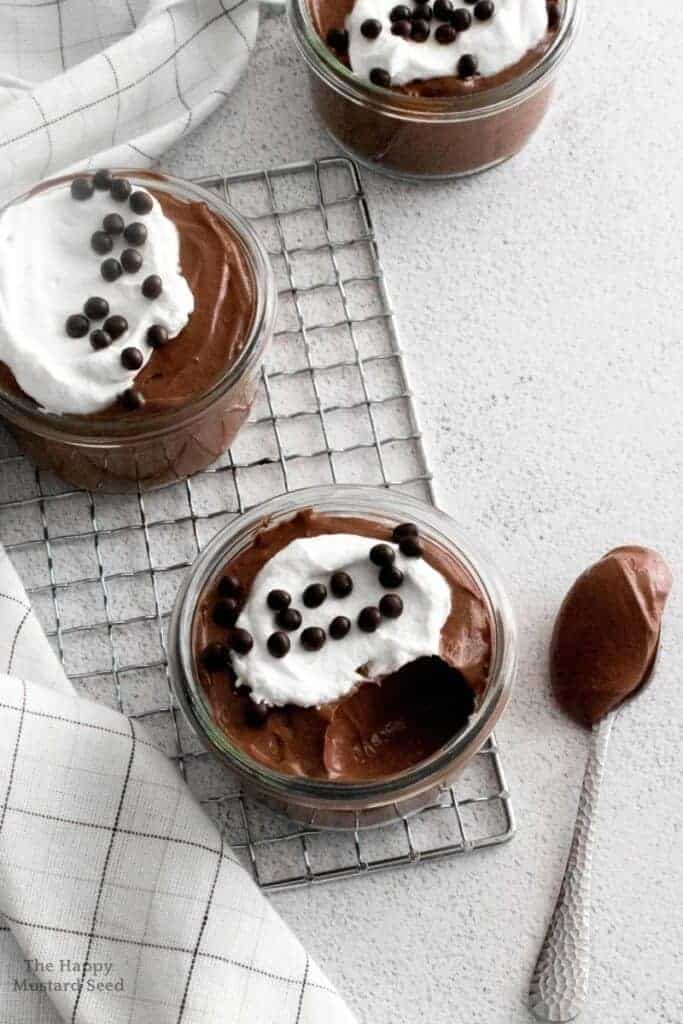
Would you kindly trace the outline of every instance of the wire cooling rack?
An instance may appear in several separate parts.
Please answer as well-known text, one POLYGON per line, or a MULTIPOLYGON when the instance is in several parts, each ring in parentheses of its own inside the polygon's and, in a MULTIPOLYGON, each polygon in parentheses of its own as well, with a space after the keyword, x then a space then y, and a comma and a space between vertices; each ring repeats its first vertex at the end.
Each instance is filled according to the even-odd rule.
POLYGON ((446 787, 431 807, 394 825, 351 833, 321 832, 297 826, 244 795, 237 780, 203 751, 174 702, 166 669, 166 626, 180 580, 200 549, 216 531, 247 508, 284 491, 308 485, 340 482, 395 486, 432 501, 434 494, 386 291, 369 209, 356 165, 343 157, 200 181, 218 191, 252 223, 269 249, 279 287, 280 311, 274 340, 251 417, 229 453, 209 469, 187 480, 145 493, 111 496, 77 490, 29 463, 0 425, 0 537, 22 577, 39 616, 78 691, 143 721, 155 740, 173 759, 261 886, 273 890, 341 878, 453 855, 506 841, 514 832, 513 814, 496 742, 490 740, 453 787, 446 787))

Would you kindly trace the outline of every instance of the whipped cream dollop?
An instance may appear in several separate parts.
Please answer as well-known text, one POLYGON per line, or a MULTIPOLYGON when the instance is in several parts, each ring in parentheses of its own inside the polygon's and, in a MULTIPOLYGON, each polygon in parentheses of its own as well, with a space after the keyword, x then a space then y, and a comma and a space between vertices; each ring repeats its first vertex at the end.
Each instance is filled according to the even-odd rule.
MULTIPOLYGON (((432 17, 429 36, 423 43, 391 34, 390 11, 403 0, 357 0, 346 20, 346 26, 349 36, 349 59, 352 70, 361 78, 369 80, 372 69, 383 69, 389 73, 392 85, 400 86, 415 81, 456 75, 459 58, 467 54, 476 57, 478 73, 483 76, 495 75, 516 63, 531 49, 540 43, 549 28, 546 0, 495 0, 494 15, 484 22, 473 17, 473 6, 453 0, 454 8, 463 7, 472 17, 470 27, 458 33, 454 42, 443 44, 437 40, 435 30, 440 23, 432 17), (381 22, 381 31, 376 39, 368 39, 361 33, 361 25, 370 18, 381 22)), ((413 4, 408 0, 407 6, 412 9, 413 4)))
POLYGON ((182 330, 194 308, 194 296, 180 268, 180 243, 177 230, 153 195, 151 211, 143 215, 134 213, 128 202, 116 202, 107 190, 95 190, 90 199, 74 200, 68 184, 34 194, 5 210, 0 219, 0 360, 9 366, 21 389, 49 413, 90 414, 106 409, 131 384, 153 353, 145 338, 151 325, 162 325, 172 339, 182 330), (102 278, 100 267, 105 258, 119 259, 123 250, 132 246, 120 235, 113 236, 113 249, 102 256, 93 250, 90 237, 101 228, 104 216, 119 213, 126 225, 140 221, 148 231, 146 241, 138 247, 144 262, 136 273, 123 272, 113 283, 102 278), (91 330, 103 328, 103 320, 91 321, 89 331, 83 337, 71 338, 64 327, 68 317, 82 313, 85 301, 94 296, 105 298, 111 315, 124 316, 129 328, 108 347, 95 350, 88 337, 91 330), (161 277, 163 289, 158 298, 148 299, 141 292, 141 284, 150 274, 161 277), (140 350, 143 363, 133 371, 124 367, 120 353, 131 346, 140 350))
POLYGON ((396 555, 394 564, 403 572, 403 584, 396 590, 403 603, 403 613, 398 619, 383 618, 375 633, 364 633, 356 623, 360 611, 369 606, 377 607, 382 597, 389 592, 378 582, 379 568, 370 561, 369 553, 378 540, 363 536, 340 533, 293 540, 264 565, 257 574, 236 625, 249 631, 254 645, 247 655, 232 654, 232 662, 237 678, 236 684, 250 687, 253 701, 278 706, 293 704, 302 707, 319 706, 346 696, 366 678, 383 676, 422 656, 439 654, 441 631, 451 611, 451 589, 446 579, 422 558, 406 557, 391 543, 396 555), (290 633, 291 649, 280 659, 268 653, 268 638, 277 628, 275 614, 267 605, 268 594, 275 589, 286 589, 292 596, 291 606, 302 614, 301 629, 290 633), (344 570, 353 580, 353 591, 347 596, 339 599, 330 592, 330 574, 344 570), (321 650, 306 650, 300 640, 303 629, 312 626, 322 627, 328 636, 321 650), (302 593, 312 582, 326 585, 328 596, 318 608, 304 607, 302 593), (351 620, 351 630, 342 639, 333 639, 328 632, 329 623, 339 615, 351 620))

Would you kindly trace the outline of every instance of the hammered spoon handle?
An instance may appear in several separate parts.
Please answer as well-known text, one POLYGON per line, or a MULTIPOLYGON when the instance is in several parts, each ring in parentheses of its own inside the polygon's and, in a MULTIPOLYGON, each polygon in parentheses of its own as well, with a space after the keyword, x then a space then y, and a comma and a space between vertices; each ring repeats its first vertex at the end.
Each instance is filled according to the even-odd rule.
POLYGON ((590 883, 592 855, 596 833, 596 814, 608 743, 615 713, 611 712, 592 728, 590 748, 580 795, 573 837, 561 886, 551 920, 534 970, 529 992, 529 1005, 538 1020, 549 1022, 570 1022, 578 1016, 586 1000, 590 959, 590 883))

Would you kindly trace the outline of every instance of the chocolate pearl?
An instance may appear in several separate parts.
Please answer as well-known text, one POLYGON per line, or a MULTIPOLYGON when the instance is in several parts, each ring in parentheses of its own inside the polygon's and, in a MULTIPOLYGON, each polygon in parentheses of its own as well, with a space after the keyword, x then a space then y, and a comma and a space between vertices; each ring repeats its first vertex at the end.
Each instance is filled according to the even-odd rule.
POLYGON ((396 5, 390 12, 390 21, 394 22, 401 20, 410 20, 412 16, 412 11, 407 5, 396 5))
POLYGON ((122 273, 122 267, 118 260, 114 258, 108 258, 102 262, 100 269, 102 277, 108 282, 112 282, 118 279, 122 273))
POLYGON ((457 31, 451 24, 440 24, 435 31, 435 39, 441 44, 445 45, 452 44, 457 38, 457 31))
POLYGON ((250 700, 245 710, 245 723, 251 728, 261 728, 268 717, 270 711, 269 706, 250 700))
POLYGON ((102 223, 105 231, 111 235, 116 236, 120 235, 124 232, 125 222, 119 213, 112 213, 105 216, 102 223))
POLYGON ((366 38, 372 40, 376 39, 381 34, 382 28, 381 22, 376 19, 367 19, 361 23, 360 30, 361 34, 366 38))
POLYGON ((105 331, 109 334, 112 339, 115 340, 125 333, 128 328, 128 322, 123 316, 117 315, 112 315, 106 319, 103 326, 105 331))
POLYGON ((292 598, 290 594, 286 591, 281 589, 275 589, 270 591, 267 597, 267 604, 270 609, 274 611, 279 611, 290 606, 292 598))
POLYGON ((274 633, 269 636, 267 643, 268 650, 271 655, 278 658, 282 658, 289 652, 291 645, 288 635, 284 632, 279 631, 274 633))
POLYGON ((157 275, 149 275, 143 282, 141 288, 143 296, 149 299, 156 299, 162 292, 163 287, 161 278, 157 275))
POLYGON ((478 0, 474 7, 474 14, 475 18, 481 21, 486 21, 493 17, 495 9, 495 6, 492 0, 478 0))
POLYGON ((210 671, 218 671, 227 668, 230 663, 230 656, 228 647, 224 644, 220 642, 210 642, 202 651, 200 656, 202 664, 210 671))
POLYGON ((547 5, 548 26, 552 31, 558 26, 561 20, 561 11, 560 4, 554 0, 548 0, 547 5))
POLYGON ((430 33, 429 24, 426 20, 420 19, 418 20, 414 20, 412 24, 411 35, 411 39, 416 42, 423 42, 427 40, 430 33))
POLYGON ((104 255, 110 252, 113 248, 113 238, 109 234, 102 230, 96 230, 91 236, 91 248, 99 255, 104 255))
POLYGON ((333 595, 338 598, 343 598, 349 595, 353 589, 353 581, 349 574, 343 571, 337 571, 330 577, 330 588, 333 595))
POLYGON ((109 347, 112 342, 110 335, 105 331, 101 329, 94 329, 90 335, 90 341, 91 345, 94 350, 100 350, 109 347))
POLYGON ((336 616, 331 622, 329 628, 329 634, 332 639, 339 640, 346 636, 350 630, 351 626, 350 620, 344 616, 336 616))
POLYGON ((132 222, 125 227, 123 232, 125 240, 130 244, 136 246, 144 245, 147 239, 147 228, 142 222, 132 222))
POLYGON ((396 556, 394 549, 386 544, 378 544, 372 547, 369 557, 371 562, 377 566, 382 567, 393 564, 396 556))
POLYGON ((426 3, 418 3, 414 8, 411 16, 413 21, 422 20, 429 22, 432 18, 432 9, 430 5, 426 3))
POLYGON ((122 350, 121 355, 121 362, 125 369, 132 371, 138 370, 142 365, 144 360, 142 352, 136 347, 130 346, 122 350))
POLYGON ((169 341, 169 337, 167 329, 161 325, 155 324, 150 326, 147 332, 146 337, 148 344, 153 348, 161 348, 169 341))
POLYGON ((79 176, 72 180, 70 188, 71 195, 73 199, 81 201, 91 198, 94 192, 93 180, 87 177, 79 176))
POLYGON ((348 54, 349 42, 348 32, 333 27, 328 33, 326 39, 327 45, 339 54, 344 55, 348 54))
POLYGON ((110 193, 113 199, 118 202, 122 202, 127 200, 131 193, 132 189, 130 182, 124 178, 113 178, 110 189, 110 193))
POLYGON ((140 252, 134 248, 128 248, 123 250, 120 259, 124 270, 128 273, 135 273, 139 271, 143 263, 143 258, 140 252))
POLYGON ((141 392, 134 388, 128 388, 121 393, 118 397, 120 404, 125 408, 131 411, 137 410, 143 407, 146 403, 145 399, 141 392))
POLYGON ((224 627, 230 627, 234 625, 239 614, 239 607, 237 601, 232 598, 221 598, 214 606, 212 613, 213 622, 218 625, 224 627))
POLYGON ((106 299, 98 296, 91 296, 85 303, 83 309, 84 314, 91 320, 100 320, 105 318, 109 312, 109 304, 106 299))
POLYGON ((242 596, 242 586, 238 578, 232 574, 225 574, 221 579, 218 585, 218 592, 221 597, 230 597, 237 598, 242 596))
POLYGON ((93 176, 93 184, 95 189, 106 191, 110 189, 112 181, 112 173, 107 169, 98 169, 93 176))
POLYGON ((139 190, 132 193, 129 204, 134 213, 141 215, 145 215, 152 211, 153 205, 153 199, 148 193, 139 190))
POLYGON ((373 68, 370 72, 369 76, 370 82, 376 86, 384 88, 390 88, 391 84, 391 78, 389 73, 385 69, 377 68, 373 68))
POLYGON ((319 627, 308 627, 302 631, 300 639, 301 645, 306 649, 312 651, 318 651, 323 647, 326 641, 326 635, 324 630, 319 627))
POLYGON ((410 536, 417 536, 419 532, 417 525, 413 523, 402 523, 395 527, 392 534, 392 539, 398 543, 403 537, 410 536))
POLYGON ((236 654, 245 655, 249 653, 253 647, 253 637, 248 631, 242 628, 237 628, 232 631, 230 638, 230 647, 236 654))
POLYGON ((478 66, 477 58, 470 54, 463 54, 460 58, 457 65, 457 76, 463 79, 471 77, 475 74, 478 66))
POLYGON ((403 612, 403 602, 399 595, 393 593, 384 595, 380 600, 379 607, 380 612, 385 618, 394 619, 399 618, 403 612))
POLYGON ((67 335, 72 338, 79 338, 84 336, 88 333, 90 325, 87 317, 82 314, 73 314, 67 318, 65 326, 67 335))
POLYGON ((451 0, 436 0, 433 9, 434 17, 439 20, 446 22, 450 21, 454 11, 453 5, 451 0))
POLYGON ((399 546, 401 552, 404 556, 418 558, 423 555, 423 549, 419 538, 412 536, 408 536, 401 539, 399 546))
POLYGON ((310 585, 304 590, 302 599, 304 604, 307 608, 317 608, 324 602, 327 596, 327 589, 323 583, 315 583, 310 585))
POLYGON ((471 26, 472 20, 472 14, 465 8, 460 8, 454 9, 451 19, 451 23, 456 30, 460 32, 466 30, 471 26))
POLYGON ((402 38, 407 38, 410 36, 412 28, 412 22, 407 20, 399 20, 391 24, 391 33, 402 38))
POLYGON ((386 589, 394 589, 399 587, 403 584, 404 578, 403 572, 395 565, 384 567, 379 574, 379 581, 382 587, 386 589))
POLYGON ((295 631, 300 628, 302 621, 301 613, 296 609, 290 607, 282 610, 276 615, 276 624, 282 629, 289 631, 295 631))
POLYGON ((369 633, 375 632, 381 621, 381 615, 378 607, 366 606, 360 613, 357 620, 359 628, 363 631, 369 633))

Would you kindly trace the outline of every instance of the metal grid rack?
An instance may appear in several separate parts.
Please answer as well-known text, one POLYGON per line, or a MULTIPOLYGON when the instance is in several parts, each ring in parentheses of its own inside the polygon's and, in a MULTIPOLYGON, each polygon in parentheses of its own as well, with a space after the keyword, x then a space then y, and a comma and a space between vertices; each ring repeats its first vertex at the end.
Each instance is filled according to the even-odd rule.
POLYGON ((174 703, 167 676, 165 649, 167 619, 182 575, 204 544, 235 515, 275 494, 306 485, 341 482, 395 486, 432 501, 434 494, 387 295, 369 210, 356 165, 341 157, 200 181, 218 191, 254 225, 271 254, 279 289, 280 311, 275 337, 249 423, 224 458, 194 478, 145 493, 114 496, 76 490, 25 460, 10 435, 0 426, 0 535, 77 691, 144 721, 149 732, 172 758, 263 888, 280 889, 445 857, 506 841, 514 832, 513 814, 496 742, 490 740, 454 786, 446 789, 432 807, 395 825, 348 834, 302 829, 242 794, 239 783, 201 749, 174 703))

